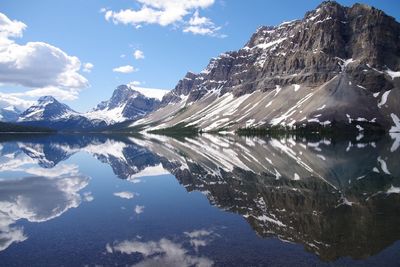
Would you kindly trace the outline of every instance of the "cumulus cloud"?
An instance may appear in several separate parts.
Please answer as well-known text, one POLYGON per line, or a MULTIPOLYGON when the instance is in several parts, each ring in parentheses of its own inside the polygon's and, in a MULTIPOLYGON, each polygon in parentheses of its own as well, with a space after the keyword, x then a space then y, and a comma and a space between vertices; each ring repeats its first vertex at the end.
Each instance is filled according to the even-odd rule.
POLYGON ((115 196, 125 199, 132 199, 135 195, 136 194, 128 191, 121 191, 123 192, 118 192, 114 193, 115 196))
POLYGON ((199 255, 199 248, 206 246, 213 241, 213 238, 218 236, 211 231, 203 230, 198 230, 191 232, 185 232, 183 237, 177 237, 178 240, 172 241, 166 238, 162 238, 157 241, 151 241, 131 240, 117 241, 111 244, 109 242, 106 246, 107 253, 120 253, 128 255, 139 253, 142 256, 140 261, 133 266, 201 266, 205 267, 214 265, 214 262, 209 258, 199 255))
MULTIPOLYGON (((37 95, 40 91, 40 96, 44 94, 48 88, 56 88, 60 91, 63 91, 64 95, 69 95, 68 99, 75 99, 81 89, 88 86, 88 80, 79 73, 81 66, 81 62, 77 57, 69 55, 59 48, 43 42, 29 42, 25 44, 17 44, 14 39, 22 36, 24 30, 28 27, 22 22, 10 19, 4 14, 0 12, 0 83, 4 85, 12 85, 26 87, 33 89, 34 91, 27 94, 20 94, 19 97, 24 96, 37 95), (44 87, 44 92, 41 91, 44 87)), ((13 94, 9 97, 18 97, 17 95, 13 94)))
POLYGON ((90 202, 94 200, 94 195, 93 197, 92 192, 88 191, 90 192, 84 192, 83 195, 83 200, 87 202, 90 202))
POLYGON ((143 59, 144 59, 144 55, 143 51, 139 50, 135 50, 133 54, 133 55, 136 60, 143 59))
POLYGON ((0 13, 0 82, 2 83, 19 85, 29 87, 36 87, 57 86, 63 88, 67 87, 80 88, 87 86, 88 82, 83 76, 78 73, 81 64, 78 57, 70 56, 60 49, 47 43, 39 42, 29 42, 24 45, 19 45, 9 38, 21 37, 26 25, 21 22, 15 21, 11 21, 5 14, 0 13))
POLYGON ((26 173, 38 176, 52 177, 53 178, 65 175, 79 175, 79 168, 77 165, 73 164, 61 164, 55 166, 51 168, 33 167, 23 168, 19 169, 19 171, 23 171, 26 173))
POLYGON ((162 240, 156 241, 143 242, 139 241, 130 241, 128 240, 117 243, 113 245, 107 244, 106 249, 108 253, 114 253, 116 252, 131 255, 129 254, 138 253, 143 256, 143 260, 134 266, 201 266, 205 267, 209 266, 213 266, 213 261, 208 258, 190 254, 183 246, 182 244, 174 242, 164 238, 160 239, 162 240))
POLYGON ((16 107, 20 110, 24 110, 26 109, 35 103, 35 101, 27 100, 14 96, 15 95, 0 92, 0 108, 3 108, 12 105, 16 107))
POLYGON ((38 88, 29 90, 22 92, 16 93, 12 93, 6 94, 11 97, 22 98, 27 97, 34 98, 38 98, 45 95, 50 95, 60 100, 74 100, 78 98, 80 90, 68 89, 63 89, 56 87, 50 86, 48 87, 38 88))
POLYGON ((144 212, 144 208, 146 207, 140 205, 136 205, 134 210, 136 214, 140 214, 144 212))
POLYGON ((220 27, 216 27, 212 21, 208 18, 202 17, 199 16, 198 10, 212 6, 215 1, 213 0, 135 0, 141 5, 139 9, 126 9, 118 11, 107 10, 103 10, 106 21, 111 21, 115 24, 133 25, 137 28, 140 28, 142 24, 157 24, 161 26, 169 26, 167 25, 182 23, 186 25, 182 31, 197 34, 215 36, 220 27), (185 17, 192 13, 194 10, 195 12, 189 21, 185 21, 185 17))
POLYGON ((90 73, 94 66, 92 63, 88 62, 84 64, 83 65, 83 72, 85 72, 90 73))
POLYGON ((9 38, 16 37, 22 37, 23 30, 25 30, 27 26, 22 22, 15 20, 10 20, 5 14, 1 13, 0 14, 0 45, 4 45, 5 43, 12 42, 9 38))
POLYGON ((190 19, 185 27, 184 26, 183 32, 190 33, 197 35, 201 35, 218 36, 218 31, 222 28, 220 27, 216 27, 214 23, 209 18, 200 16, 198 11, 196 10, 192 17, 190 19))
POLYGON ((81 197, 78 192, 88 185, 88 178, 83 176, 72 176, 52 178, 48 177, 37 176, 33 177, 28 177, 20 179, 0 181, 0 251, 4 250, 13 243, 21 242, 27 239, 23 232, 23 228, 11 226, 21 219, 24 219, 30 222, 44 222, 59 216, 68 210, 79 206, 81 202, 81 197))
POLYGON ((129 83, 128 82, 128 86, 135 87, 136 86, 140 86, 141 84, 141 82, 139 81, 133 81, 129 83))
POLYGON ((113 72, 124 73, 131 73, 136 71, 138 70, 133 67, 134 66, 128 65, 123 66, 117 67, 113 69, 113 72))

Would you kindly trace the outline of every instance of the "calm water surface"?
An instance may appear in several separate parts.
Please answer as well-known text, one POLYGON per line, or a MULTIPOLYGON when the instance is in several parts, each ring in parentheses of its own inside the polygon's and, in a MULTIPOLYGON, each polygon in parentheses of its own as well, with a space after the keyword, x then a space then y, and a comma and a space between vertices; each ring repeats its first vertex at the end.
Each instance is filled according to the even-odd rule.
POLYGON ((41 136, 1 136, 0 141, 0 266, 241 266, 400 266, 400 155, 400 135, 393 134, 377 139, 367 139, 361 136, 352 140, 308 140, 301 138, 270 138, 205 135, 191 138, 174 139, 155 135, 146 137, 61 135, 41 136))

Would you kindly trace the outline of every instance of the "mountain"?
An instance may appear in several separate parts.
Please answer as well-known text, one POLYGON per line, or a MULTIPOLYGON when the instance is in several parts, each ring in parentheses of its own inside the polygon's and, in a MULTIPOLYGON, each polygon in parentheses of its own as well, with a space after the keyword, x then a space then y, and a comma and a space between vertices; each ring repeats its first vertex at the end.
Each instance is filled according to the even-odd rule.
POLYGON ((21 125, 25 126, 44 127, 56 130, 67 131, 76 131, 98 129, 106 127, 106 123, 101 120, 95 119, 88 119, 83 115, 75 111, 65 104, 61 103, 51 96, 43 96, 33 105, 30 107, 20 115, 17 122, 21 125))
POLYGON ((0 121, 9 122, 15 122, 18 118, 21 111, 19 110, 14 106, 7 106, 9 107, 1 108, 0 109, 0 121))
POLYGON ((20 124, 29 126, 44 127, 62 131, 93 131, 104 130, 110 125, 127 121, 133 121, 156 109, 160 103, 160 99, 147 97, 142 93, 132 87, 127 85, 119 85, 110 99, 99 104, 92 111, 85 113, 80 113, 75 111, 65 104, 61 103, 51 96, 46 96, 39 98, 37 102, 25 111, 21 113, 17 121, 20 124))
POLYGON ((33 105, 23 112, 19 117, 18 122, 31 121, 40 121, 42 120, 51 121, 70 118, 69 117, 78 115, 78 113, 65 104, 61 103, 51 96, 43 96, 38 99, 37 103, 33 105))
POLYGON ((355 4, 349 8, 332 1, 326 1, 312 11, 306 13, 302 19, 282 23, 277 26, 265 26, 258 28, 242 49, 221 54, 211 60, 206 69, 199 73, 189 72, 163 99, 158 110, 130 125, 130 127, 140 127, 146 131, 178 127, 195 127, 204 131, 237 130, 241 128, 268 128, 272 127, 297 128, 343 128, 353 131, 382 130, 395 132, 400 130, 400 24, 382 11, 363 4, 355 4))
POLYGON ((134 120, 138 118, 142 117, 146 114, 154 110, 159 106, 160 102, 158 99, 146 97, 145 95, 131 87, 127 85, 120 85, 113 93, 112 97, 108 100, 102 102, 95 108, 91 111, 85 114, 86 117, 100 119, 104 121, 108 124, 112 124, 121 122, 129 120, 134 120))

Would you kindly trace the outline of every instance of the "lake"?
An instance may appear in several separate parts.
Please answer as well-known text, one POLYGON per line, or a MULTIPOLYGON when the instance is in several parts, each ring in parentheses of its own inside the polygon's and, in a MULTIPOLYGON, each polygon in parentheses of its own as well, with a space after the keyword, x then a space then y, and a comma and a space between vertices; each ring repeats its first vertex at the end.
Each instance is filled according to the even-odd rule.
POLYGON ((134 136, 114 135, 1 135, 0 140, 0 266, 266 266, 400 266, 400 134, 377 137, 358 136, 352 139, 309 138, 292 136, 280 137, 242 137, 231 135, 224 136, 205 134, 195 137, 172 138, 159 135, 134 136))

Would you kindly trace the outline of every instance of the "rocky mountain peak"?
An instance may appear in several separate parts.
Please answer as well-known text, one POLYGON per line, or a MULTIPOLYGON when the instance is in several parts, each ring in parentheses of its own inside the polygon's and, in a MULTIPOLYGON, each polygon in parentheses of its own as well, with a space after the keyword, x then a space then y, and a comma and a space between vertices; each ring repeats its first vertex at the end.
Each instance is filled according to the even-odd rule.
POLYGON ((39 121, 54 120, 58 119, 65 118, 78 113, 65 104, 61 103, 51 96, 43 96, 38 99, 37 103, 33 105, 26 110, 20 114, 18 121, 39 121))
POLYGON ((333 1, 324 1, 314 10, 307 12, 303 18, 285 22, 275 26, 263 26, 258 28, 244 47, 236 51, 229 51, 211 59, 206 68, 198 74, 188 73, 178 83, 174 89, 164 96, 160 107, 173 106, 180 110, 162 108, 150 116, 145 122, 161 122, 165 126, 172 126, 183 122, 192 126, 199 125, 206 130, 229 128, 258 127, 265 125, 281 125, 285 126, 306 125, 312 122, 329 124, 334 121, 346 124, 353 123, 352 116, 357 116, 371 123, 388 128, 390 123, 397 125, 400 111, 394 100, 387 100, 399 97, 400 57, 400 23, 380 10, 361 4, 345 7, 333 1), (303 102, 310 102, 305 108, 303 102), (316 110, 319 106, 323 111, 316 110))
POLYGON ((84 115, 88 117, 94 119, 96 118, 104 121, 108 124, 112 124, 122 122, 128 120, 135 120, 139 118, 152 111, 159 106, 160 102, 158 99, 146 97, 145 95, 138 91, 134 88, 128 85, 119 85, 114 91, 110 99, 102 102, 95 108, 91 111, 84 115))
POLYGON ((277 84, 282 86, 295 83, 322 84, 338 74, 341 70, 342 61, 349 59, 357 60, 358 65, 368 65, 381 69, 385 67, 396 70, 399 66, 398 53, 400 49, 399 25, 392 17, 388 16, 381 11, 366 5, 356 4, 351 7, 344 7, 334 1, 324 1, 314 10, 307 12, 303 19, 284 22, 277 26, 260 26, 243 48, 238 51, 228 52, 211 59, 207 67, 199 74, 188 73, 180 80, 175 88, 163 101, 163 105, 179 100, 181 95, 189 95, 188 99, 194 101, 202 97, 208 91, 220 87, 224 88, 222 92, 233 91, 236 97, 252 91, 260 86, 273 90, 277 84))
POLYGON ((54 97, 50 96, 44 96, 40 97, 37 101, 39 103, 49 103, 58 102, 54 97))
POLYGON ((120 85, 114 91, 112 96, 109 101, 108 106, 110 108, 114 108, 122 104, 127 102, 130 98, 137 97, 139 94, 140 93, 136 91, 131 89, 129 86, 125 85, 120 85))

